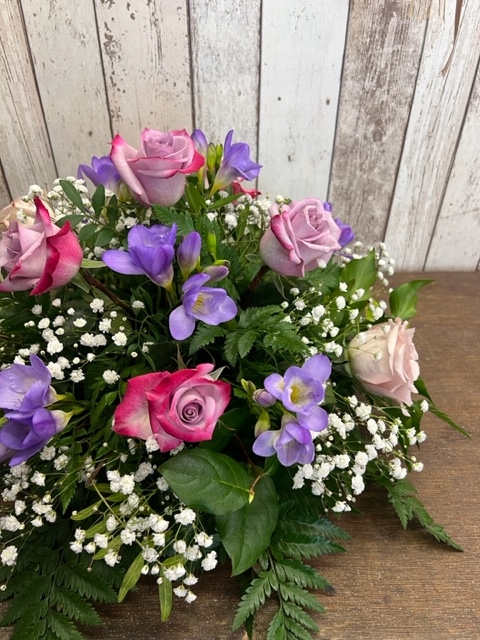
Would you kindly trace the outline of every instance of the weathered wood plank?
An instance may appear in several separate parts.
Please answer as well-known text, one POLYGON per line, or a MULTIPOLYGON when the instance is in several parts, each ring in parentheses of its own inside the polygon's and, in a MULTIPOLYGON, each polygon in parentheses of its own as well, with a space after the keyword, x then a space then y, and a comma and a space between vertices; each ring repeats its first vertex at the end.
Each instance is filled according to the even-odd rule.
POLYGON ((56 173, 49 140, 29 56, 28 46, 18 0, 4 0, 0 8, 0 85, 2 89, 0 116, 0 157, 9 190, 13 197, 25 194, 32 183, 43 185, 53 179, 56 173))
POLYGON ((13 199, 9 191, 6 179, 4 174, 3 169, 0 164, 0 209, 7 205, 9 201, 13 199))
POLYGON ((480 192, 478 186, 480 171, 480 138, 479 134, 480 112, 480 70, 477 75, 455 159, 427 257, 426 268, 430 270, 475 270, 480 257, 480 192))
POLYGON ((348 0, 332 0, 328 2, 293 3, 288 0, 264 0, 262 11, 262 37, 259 139, 259 160, 264 166, 259 179, 260 188, 274 195, 281 194, 297 199, 314 196, 325 199, 327 195, 336 119, 348 12, 348 0))
POLYGON ((73 2, 69 0, 22 0, 22 6, 35 73, 41 98, 43 110, 59 176, 75 175, 80 162, 90 162, 91 155, 102 155, 103 144, 107 153, 111 134, 102 67, 92 0, 73 2))
POLYGON ((424 49, 401 162, 385 237, 386 242, 400 269, 423 268, 448 177, 476 72, 480 48, 480 31, 478 27, 478 1, 466 0, 454 54, 448 74, 444 77, 439 73, 451 50, 454 3, 447 4, 445 22, 436 18, 429 21, 424 49))
POLYGON ((354 2, 351 7, 339 110, 329 196, 337 215, 351 224, 360 239, 369 242, 383 240, 393 190, 415 87, 415 81, 421 54, 426 23, 408 17, 403 0, 368 0, 361 3, 354 2))
POLYGON ((143 2, 130 2, 126 0, 95 0, 110 109, 114 133, 119 133, 136 147, 141 131, 146 127, 162 130, 181 128, 191 129, 192 123, 191 91, 186 0, 151 0, 143 2))
POLYGON ((218 143, 223 143, 225 135, 230 129, 235 129, 234 141, 247 142, 250 146, 252 158, 257 156, 257 141, 260 35, 260 3, 256 0, 190 0, 190 18, 195 126, 203 130, 209 140, 218 143))

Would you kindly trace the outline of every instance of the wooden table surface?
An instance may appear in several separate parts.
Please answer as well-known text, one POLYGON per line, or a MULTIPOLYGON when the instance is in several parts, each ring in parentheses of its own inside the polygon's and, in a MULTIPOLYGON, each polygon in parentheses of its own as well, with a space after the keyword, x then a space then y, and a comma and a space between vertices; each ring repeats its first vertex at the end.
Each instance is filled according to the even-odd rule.
MULTIPOLYGON (((382 494, 377 491, 365 493, 356 503, 365 515, 343 515, 338 522, 353 537, 346 545, 348 553, 319 559, 315 565, 336 587, 336 595, 329 597, 319 592, 318 597, 327 609, 327 614, 315 616, 320 628, 317 640, 437 640, 480 640, 480 272, 439 274, 411 274, 394 277, 397 284, 413 277, 432 278, 435 282, 421 291, 417 315, 410 323, 416 327, 415 343, 420 356, 421 373, 436 403, 467 429, 473 438, 469 440, 427 413, 424 423, 428 436, 418 457, 426 464, 424 470, 412 477, 422 500, 431 514, 465 550, 462 554, 437 543, 420 529, 410 529, 405 532, 382 494)), ((195 590, 199 599, 190 605, 176 599, 171 621, 163 624, 159 622, 156 586, 147 582, 120 605, 98 607, 105 624, 86 633, 88 640, 242 640, 244 633, 230 631, 239 592, 235 580, 229 578, 228 567, 201 576, 195 590)), ((260 618, 256 632, 256 640, 265 640, 265 620, 260 618)), ((0 640, 9 638, 8 630, 0 630, 0 640)))

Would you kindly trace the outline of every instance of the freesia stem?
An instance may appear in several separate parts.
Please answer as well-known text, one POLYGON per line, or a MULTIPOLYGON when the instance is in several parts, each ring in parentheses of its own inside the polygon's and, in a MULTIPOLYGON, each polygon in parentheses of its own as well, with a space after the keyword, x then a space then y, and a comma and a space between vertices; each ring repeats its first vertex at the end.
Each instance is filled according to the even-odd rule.
POLYGON ((258 285, 263 278, 270 269, 267 265, 263 265, 259 270, 256 275, 251 282, 249 286, 242 302, 242 306, 246 306, 251 296, 258 285))
POLYGON ((131 307, 125 302, 120 299, 114 294, 102 283, 95 278, 87 271, 83 271, 83 274, 87 282, 104 293, 116 304, 126 311, 126 312, 131 313, 132 311, 131 307))

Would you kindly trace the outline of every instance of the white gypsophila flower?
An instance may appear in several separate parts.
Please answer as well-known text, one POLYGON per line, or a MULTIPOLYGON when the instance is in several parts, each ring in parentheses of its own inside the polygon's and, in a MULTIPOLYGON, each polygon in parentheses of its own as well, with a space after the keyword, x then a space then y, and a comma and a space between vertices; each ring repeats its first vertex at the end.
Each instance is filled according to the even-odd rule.
POLYGON ((57 337, 53 336, 52 338, 48 340, 46 349, 49 354, 53 355, 62 351, 63 351, 63 345, 59 340, 57 337))
POLYGON ((88 553, 90 554, 94 554, 96 550, 96 546, 95 542, 91 541, 92 542, 88 543, 84 546, 84 550, 88 553))
POLYGON ((335 301, 335 302, 337 309, 341 310, 345 308, 346 304, 346 301, 344 296, 338 296, 335 301))
POLYGON ((414 462, 412 465, 412 470, 416 472, 420 472, 423 470, 424 466, 425 465, 421 462, 414 462))
POLYGON ((333 507, 332 506, 332 511, 339 513, 344 512, 351 511, 351 507, 344 501, 337 501, 333 507))
POLYGON ((364 481, 362 475, 357 474, 352 477, 351 482, 352 490, 354 494, 354 495, 358 495, 362 493, 364 491, 365 487, 364 481))
POLYGON ((50 320, 47 318, 43 318, 43 319, 39 321, 37 325, 38 329, 43 330, 48 328, 50 324, 50 320))
POLYGON ((376 449, 374 445, 370 444, 366 444, 365 446, 365 450, 368 457, 368 460, 372 460, 379 456, 376 449))
POLYGON ((14 507, 15 513, 17 516, 22 514, 26 509, 26 505, 25 501, 21 500, 15 500, 14 507))
POLYGON ((427 436, 427 434, 423 431, 421 431, 417 433, 417 442, 420 443, 424 442, 426 440, 427 436))
POLYGON ((296 300, 294 303, 294 307, 298 310, 300 311, 305 309, 306 305, 306 303, 302 300, 296 300))
POLYGON ((427 412, 429 409, 429 405, 427 400, 425 399, 424 398, 420 404, 420 407, 423 413, 427 412))
POLYGON ((40 454, 40 458, 43 460, 47 461, 51 460, 55 457, 56 451, 55 447, 53 446, 46 446, 41 450, 40 454))
POLYGON ((73 321, 73 325, 77 328, 83 328, 87 323, 87 321, 83 318, 78 318, 73 321))
POLYGON ((135 480, 133 474, 129 474, 120 477, 119 484, 118 492, 128 496, 133 493, 135 486, 135 480))
POLYGON ((81 541, 71 541, 69 545, 70 548, 74 553, 78 554, 82 553, 83 549, 83 546, 81 541))
POLYGON ((340 469, 345 469, 349 466, 350 462, 350 457, 346 454, 340 454, 335 456, 334 460, 335 464, 336 467, 340 469))
POLYGON ((64 469, 67 465, 69 461, 68 455, 62 454, 54 461, 54 468, 59 471, 60 470, 64 469))
POLYGON ((217 559, 217 555, 215 551, 211 551, 211 552, 207 554, 203 560, 202 559, 201 565, 204 570, 207 571, 213 570, 216 566, 218 562, 217 559))
POLYGON ((105 556, 104 555, 104 560, 107 565, 112 567, 119 563, 121 559, 121 557, 117 552, 113 550, 109 550, 105 556))
POLYGON ((186 550, 187 546, 185 541, 181 540, 176 540, 173 544, 173 549, 178 553, 183 554, 186 550))
POLYGON ((58 362, 54 363, 50 361, 47 365, 47 367, 51 374, 54 379, 58 380, 62 380, 66 377, 64 371, 58 362))
POLYGON ((31 478, 31 481, 39 486, 45 486, 45 481, 46 477, 45 474, 35 471, 31 478))
POLYGON ((165 578, 171 582, 172 582, 184 576, 186 572, 185 568, 182 564, 178 564, 171 567, 165 569, 164 574, 165 578))
POLYGON ((360 403, 355 409, 355 412, 358 418, 364 421, 368 421, 371 415, 372 410, 371 406, 364 403, 360 403))
POLYGON ((149 518, 148 523, 153 532, 158 533, 162 533, 167 530, 169 526, 169 521, 161 517, 156 514, 152 514, 149 518))
POLYGON ((11 532, 15 532, 24 529, 24 524, 19 521, 16 517, 12 515, 8 515, 0 518, 0 530, 5 530, 11 532))
POLYGON ((136 540, 136 536, 135 532, 127 528, 127 529, 122 530, 120 533, 120 537, 123 544, 128 545, 132 545, 135 540, 136 540))
POLYGON ((75 383, 78 383, 84 380, 85 380, 85 376, 82 370, 80 369, 79 369, 71 371, 70 380, 75 383))
POLYGON ((116 346, 125 346, 127 343, 127 337, 125 333, 120 331, 112 335, 112 339, 116 346))
POLYGON ((174 594, 178 597, 182 597, 183 598, 188 594, 188 590, 183 585, 179 585, 179 586, 174 588, 173 590, 174 594))
POLYGON ((10 566, 15 566, 18 555, 18 550, 14 545, 10 545, 3 549, 0 555, 0 559, 3 565, 10 566))
POLYGON ((94 536, 94 542, 99 548, 103 549, 107 547, 108 545, 108 536, 105 534, 96 533, 94 536))
POLYGON ((43 519, 40 517, 38 516, 31 520, 31 525, 38 528, 39 527, 43 526, 43 519))
POLYGON ((16 355, 18 356, 15 356, 14 361, 13 359, 14 364, 20 364, 25 365, 26 363, 24 357, 23 359, 20 355, 16 355))
POLYGON ((150 462, 142 462, 139 466, 137 470, 134 475, 135 482, 141 482, 151 474, 155 471, 153 467, 150 462))
POLYGON ((183 579, 183 583, 187 586, 191 586, 195 585, 198 581, 198 579, 194 574, 190 573, 183 579))
POLYGON ((108 369, 107 370, 103 372, 102 377, 107 384, 114 384, 120 379, 120 375, 116 372, 112 370, 108 369))
POLYGON ((52 326, 55 327, 62 327, 65 323, 65 317, 60 315, 59 315, 57 316, 56 316, 52 323, 52 326))
POLYGON ((196 513, 192 509, 188 508, 182 508, 179 513, 175 514, 174 519, 181 524, 185 526, 191 524, 195 521, 196 517, 196 513))
POLYGON ((132 302, 132 308, 135 310, 145 309, 145 305, 142 301, 136 300, 132 302))
POLYGON ((108 532, 111 532, 115 530, 118 524, 117 519, 112 515, 111 515, 107 518, 106 523, 106 528, 108 532))
POLYGON ((199 545, 192 545, 187 547, 183 554, 185 558, 186 559, 192 562, 193 562, 201 558, 202 558, 202 553, 199 545))
POLYGON ((112 322, 113 321, 109 318, 103 318, 99 323, 98 328, 99 326, 99 330, 103 333, 109 333, 111 328, 112 322))
POLYGON ((90 307, 94 313, 102 313, 104 310, 104 304, 105 304, 103 300, 98 298, 94 298, 90 303, 90 307))
POLYGON ((38 304, 37 304, 32 307, 31 311, 33 315, 41 315, 42 313, 42 306, 38 304))
POLYGON ((152 547, 147 546, 143 548, 142 552, 142 556, 146 563, 152 563, 157 561, 159 557, 159 553, 152 547))
POLYGON ((154 533, 152 537, 153 544, 157 547, 164 547, 166 543, 166 537, 164 533, 154 533))
POLYGON ((169 486, 165 478, 163 476, 156 480, 156 485, 159 490, 164 492, 169 490, 169 486))

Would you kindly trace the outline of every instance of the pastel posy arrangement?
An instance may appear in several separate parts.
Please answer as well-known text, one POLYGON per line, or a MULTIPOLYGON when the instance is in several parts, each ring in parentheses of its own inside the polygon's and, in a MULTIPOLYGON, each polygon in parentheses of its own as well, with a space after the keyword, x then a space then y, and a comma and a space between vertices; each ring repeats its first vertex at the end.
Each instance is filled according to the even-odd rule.
POLYGON ((267 639, 306 639, 318 628, 310 612, 322 611, 320 591, 333 592, 330 583, 307 560, 341 550, 347 535, 338 525, 339 514, 352 510, 367 484, 384 488, 404 527, 414 517, 439 540, 457 546, 425 510, 407 476, 422 469, 417 450, 426 437, 420 422, 427 409, 459 428, 435 406, 421 378, 410 318, 414 315, 417 292, 427 281, 417 280, 389 290, 393 262, 382 245, 364 249, 347 223, 333 215, 331 204, 309 197, 296 202, 280 195, 273 200, 244 184, 257 178, 261 167, 250 159, 249 147, 228 133, 223 145, 210 143, 202 132, 143 130, 138 150, 116 135, 109 155, 79 166, 77 177, 56 180, 51 191, 35 186, 0 212, 0 408, 1 510, 0 597, 8 601, 1 624, 13 627, 12 640, 81 639, 80 627, 101 622, 92 603, 122 601, 143 575, 158 583, 161 620, 168 619, 176 597, 193 604, 201 574, 228 560, 233 575, 248 577, 232 626, 252 632, 255 613, 273 593, 279 605, 268 629, 267 639))

